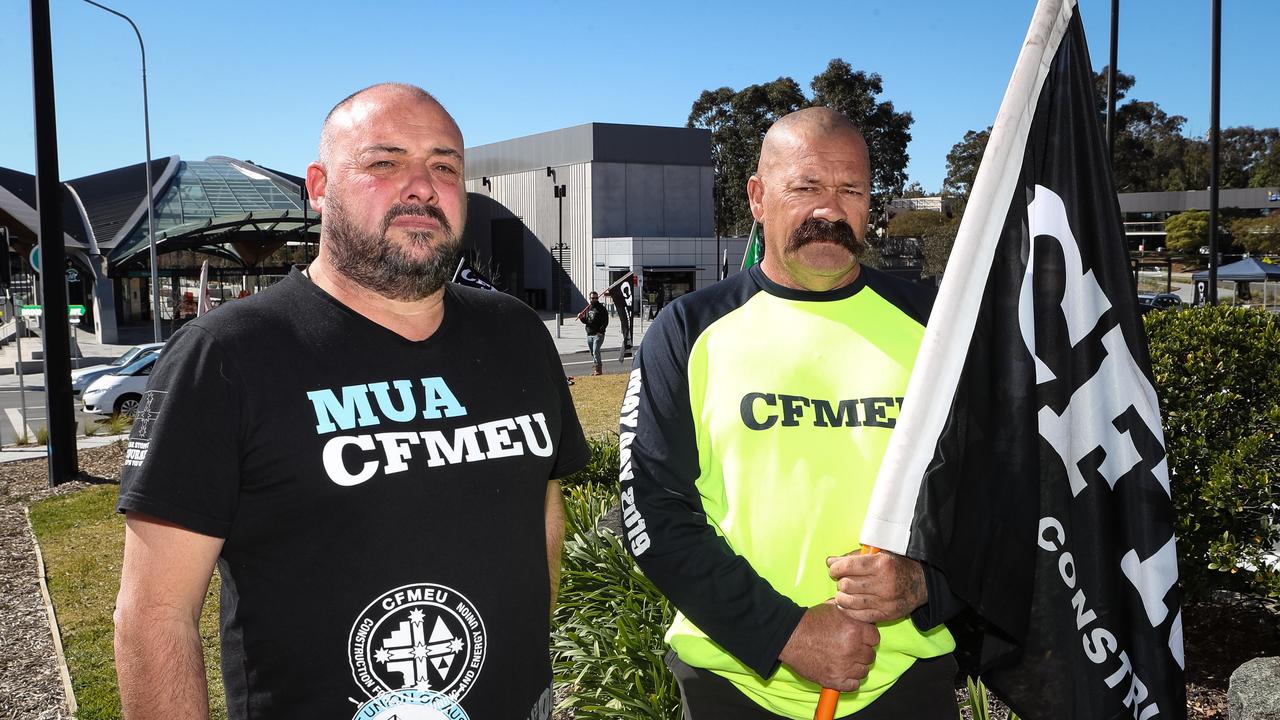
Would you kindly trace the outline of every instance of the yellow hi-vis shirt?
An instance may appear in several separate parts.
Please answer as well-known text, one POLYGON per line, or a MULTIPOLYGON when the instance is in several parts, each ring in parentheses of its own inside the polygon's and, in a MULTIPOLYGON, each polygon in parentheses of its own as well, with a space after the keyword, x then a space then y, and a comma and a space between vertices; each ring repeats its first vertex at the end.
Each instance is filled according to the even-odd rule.
MULTIPOLYGON (((627 389, 620 428, 622 497, 627 545, 643 570, 680 610, 666 640, 685 663, 719 673, 767 711, 799 720, 812 718, 820 688, 778 662, 778 656, 806 608, 833 598, 837 588, 827 573, 826 558, 858 550, 861 525, 881 459, 899 413, 932 298, 932 290, 864 268, 853 285, 821 294, 792 290, 771 283, 757 267, 670 304, 646 335, 627 389)), ((881 641, 870 673, 857 692, 842 694, 836 716, 857 712, 885 692, 916 659, 940 656, 954 650, 954 641, 944 626, 921 632, 909 618, 880 625, 881 641)))

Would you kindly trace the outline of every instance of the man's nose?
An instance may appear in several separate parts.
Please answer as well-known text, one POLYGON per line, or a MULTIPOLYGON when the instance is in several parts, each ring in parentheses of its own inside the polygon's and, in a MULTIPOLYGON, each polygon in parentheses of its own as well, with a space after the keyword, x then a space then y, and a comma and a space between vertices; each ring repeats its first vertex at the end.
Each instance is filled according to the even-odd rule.
POLYGON ((431 174, 427 167, 411 166, 402 189, 400 199, 403 204, 438 204, 438 194, 433 182, 431 174))
POLYGON ((823 192, 818 205, 813 209, 812 217, 830 222, 847 221, 847 215, 841 207, 837 200, 837 194, 833 192, 823 192))

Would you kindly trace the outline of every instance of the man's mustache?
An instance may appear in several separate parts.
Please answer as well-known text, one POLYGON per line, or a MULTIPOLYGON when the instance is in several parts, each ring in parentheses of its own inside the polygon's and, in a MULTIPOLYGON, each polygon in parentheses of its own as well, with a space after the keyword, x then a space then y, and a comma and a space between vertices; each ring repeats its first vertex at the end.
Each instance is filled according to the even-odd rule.
POLYGON ((795 229, 788 240, 787 247, 788 251, 795 251, 809 244, 820 242, 831 242, 845 248, 851 253, 859 253, 866 245, 858 239, 852 227, 845 221, 828 221, 818 218, 809 217, 795 229))
POLYGON ((413 205, 401 203, 397 203, 387 211, 382 224, 382 231, 384 235, 394 220, 402 216, 416 216, 427 217, 439 223, 444 233, 452 235, 452 227, 444 213, 437 205, 413 205))

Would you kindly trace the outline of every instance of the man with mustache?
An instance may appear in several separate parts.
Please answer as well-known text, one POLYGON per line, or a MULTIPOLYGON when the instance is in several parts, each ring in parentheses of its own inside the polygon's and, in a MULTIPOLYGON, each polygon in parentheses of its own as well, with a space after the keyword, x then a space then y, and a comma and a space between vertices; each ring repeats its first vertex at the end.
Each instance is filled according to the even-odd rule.
POLYGON ((548 636, 564 523, 557 479, 581 468, 590 458, 552 341, 532 310, 505 295, 445 283, 455 266, 466 206, 462 134, 435 98, 415 86, 383 83, 358 92, 334 106, 322 126, 319 159, 307 168, 307 190, 322 223, 316 261, 266 290, 189 323, 170 340, 153 375, 128 446, 118 506, 126 515, 125 552, 116 615, 116 657, 124 715, 130 719, 208 717, 208 701, 197 621, 215 563, 221 579, 222 672, 229 718, 386 718, 417 705, 433 717, 549 719, 552 702, 548 636))
POLYGON ((621 492, 626 543, 639 565, 680 611, 668 633, 668 664, 680 685, 687 719, 812 718, 821 686, 843 691, 836 716, 862 718, 955 718, 953 639, 940 623, 956 609, 943 577, 914 561, 890 554, 858 555, 859 530, 884 449, 896 419, 934 292, 858 264, 870 208, 870 166, 866 142, 846 117, 825 108, 810 108, 782 117, 768 131, 747 190, 753 215, 764 226, 765 259, 746 272, 677 300, 654 322, 637 357, 621 418, 621 492))

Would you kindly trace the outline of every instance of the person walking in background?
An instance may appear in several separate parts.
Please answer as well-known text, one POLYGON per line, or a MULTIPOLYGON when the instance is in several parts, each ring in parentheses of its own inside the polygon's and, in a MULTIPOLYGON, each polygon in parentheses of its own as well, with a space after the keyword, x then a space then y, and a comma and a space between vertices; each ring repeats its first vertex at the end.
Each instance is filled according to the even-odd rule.
POLYGON ((609 313, 602 303, 600 303, 598 293, 593 291, 589 295, 589 302, 579 313, 577 317, 585 325, 587 336, 587 342, 594 365, 593 375, 602 375, 602 347, 609 317, 609 313))

